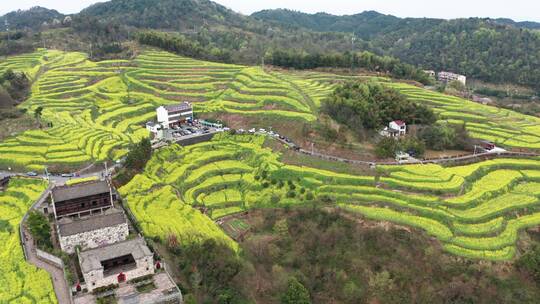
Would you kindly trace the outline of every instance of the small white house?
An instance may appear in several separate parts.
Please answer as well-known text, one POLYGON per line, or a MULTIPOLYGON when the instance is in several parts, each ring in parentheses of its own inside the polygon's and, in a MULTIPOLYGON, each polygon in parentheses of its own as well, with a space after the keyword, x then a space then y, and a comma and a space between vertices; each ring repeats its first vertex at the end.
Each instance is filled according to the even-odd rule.
POLYGON ((146 129, 150 132, 154 134, 156 134, 162 129, 162 125, 151 121, 146 123, 146 129))
POLYGON ((193 109, 191 104, 187 102, 185 102, 175 105, 160 106, 156 109, 157 115, 157 121, 166 129, 168 129, 175 125, 178 125, 185 122, 189 121, 193 121, 193 109))
POLYGON ((466 85, 467 76, 466 78, 466 76, 450 72, 443 71, 438 73, 438 77, 439 81, 447 82, 456 81, 460 82, 464 85, 466 85))
POLYGON ((380 133, 382 136, 389 137, 400 137, 406 135, 407 129, 406 123, 404 121, 400 120, 395 120, 391 122, 390 122, 388 126, 383 129, 380 133))

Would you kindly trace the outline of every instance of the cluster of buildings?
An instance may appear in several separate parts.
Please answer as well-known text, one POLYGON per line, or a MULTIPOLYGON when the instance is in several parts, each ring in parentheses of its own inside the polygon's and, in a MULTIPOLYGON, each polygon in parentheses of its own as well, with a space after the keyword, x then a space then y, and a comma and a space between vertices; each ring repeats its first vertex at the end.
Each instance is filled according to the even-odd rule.
POLYGON ((153 254, 146 245, 144 239, 139 236, 129 239, 129 229, 128 220, 123 210, 116 208, 114 204, 116 197, 110 184, 107 180, 99 180, 69 186, 65 185, 54 187, 50 193, 50 205, 43 208, 43 213, 48 213, 51 206, 54 216, 56 229, 60 246, 63 251, 69 254, 77 253, 79 260, 81 272, 85 282, 85 288, 90 292, 97 288, 116 284, 140 277, 153 274, 155 270, 153 254))
POLYGON ((435 78, 437 75, 437 79, 442 82, 448 83, 449 82, 456 81, 460 82, 464 85, 466 85, 467 78, 463 75, 445 71, 442 71, 438 73, 432 70, 425 70, 424 72, 430 76, 435 78))
POLYGON ((49 203, 40 205, 39 210, 54 219, 54 226, 59 246, 62 251, 70 255, 77 255, 80 281, 73 287, 73 291, 87 291, 75 297, 75 303, 87 303, 96 301, 86 299, 95 297, 105 289, 109 290, 119 288, 124 290, 117 292, 123 295, 125 290, 136 293, 127 297, 136 298, 143 302, 162 303, 164 298, 171 303, 180 303, 182 298, 181 294, 174 282, 166 272, 157 270, 162 268, 160 261, 154 261, 154 254, 147 245, 144 238, 130 230, 131 225, 123 209, 116 206, 117 196, 116 192, 108 180, 97 180, 67 185, 59 185, 51 189, 49 196, 49 203), (148 281, 160 282, 153 293, 140 294, 129 284, 122 284, 136 279, 148 281))
POLYGON ((165 132, 170 129, 178 127, 182 124, 194 121, 192 103, 186 102, 179 103, 181 104, 161 106, 156 109, 157 118, 157 122, 148 122, 146 125, 147 130, 153 134, 157 136, 161 132, 165 132))

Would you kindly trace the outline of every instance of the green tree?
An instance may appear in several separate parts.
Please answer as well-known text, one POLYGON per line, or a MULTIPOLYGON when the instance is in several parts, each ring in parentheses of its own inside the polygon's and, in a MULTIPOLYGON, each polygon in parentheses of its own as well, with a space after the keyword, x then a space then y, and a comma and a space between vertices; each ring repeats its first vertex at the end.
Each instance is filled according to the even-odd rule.
POLYGON ((30 211, 27 221, 27 226, 32 236, 40 248, 48 249, 52 249, 51 235, 51 231, 49 222, 47 218, 41 213, 37 211, 30 211))
POLYGON ((286 292, 282 295, 281 300, 281 304, 310 304, 311 302, 308 290, 304 286, 301 282, 298 281, 295 277, 291 277, 288 282, 288 287, 286 292))
POLYGON ((42 116, 43 108, 42 106, 38 106, 35 110, 34 112, 34 116, 37 121, 40 122, 41 116, 42 116))
POLYGON ((130 146, 128 155, 126 157, 125 166, 130 169, 137 170, 142 170, 151 156, 152 152, 151 142, 149 138, 144 138, 138 143, 130 146))
POLYGON ((399 147, 398 142, 394 138, 384 137, 376 144, 375 151, 376 156, 380 158, 391 158, 395 157, 395 155, 399 147))
POLYGON ((530 274, 534 278, 536 282, 540 284, 540 245, 536 245, 519 258, 516 264, 520 269, 524 270, 530 274))
POLYGON ((347 125, 351 130, 355 130, 359 136, 363 129, 372 130, 378 130, 393 120, 399 119, 411 124, 422 124, 429 125, 434 123, 437 118, 433 111, 425 105, 416 103, 407 99, 405 96, 395 89, 387 87, 379 83, 371 81, 351 81, 338 86, 336 88, 330 97, 325 100, 322 106, 322 111, 326 113, 335 120, 340 123, 347 125))

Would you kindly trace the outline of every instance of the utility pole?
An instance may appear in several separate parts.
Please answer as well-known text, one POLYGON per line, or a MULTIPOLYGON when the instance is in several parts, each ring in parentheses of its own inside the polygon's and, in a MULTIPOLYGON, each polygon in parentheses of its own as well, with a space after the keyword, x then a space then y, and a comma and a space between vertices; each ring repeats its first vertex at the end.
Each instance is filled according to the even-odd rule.
POLYGON ((5 25, 7 34, 8 44, 10 40, 9 26, 9 23, 7 19, 7 16, 5 20, 5 25))
POLYGON ((105 177, 108 181, 109 174, 106 160, 104 163, 105 169, 105 177))
POLYGON ((354 64, 354 50, 356 37, 354 31, 351 38, 351 74, 353 74, 354 64))

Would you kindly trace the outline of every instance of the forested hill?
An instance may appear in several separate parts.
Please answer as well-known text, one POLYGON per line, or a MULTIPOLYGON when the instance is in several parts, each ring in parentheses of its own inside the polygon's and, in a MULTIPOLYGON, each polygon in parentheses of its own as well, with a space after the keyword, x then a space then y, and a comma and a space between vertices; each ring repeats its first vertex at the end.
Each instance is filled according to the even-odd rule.
POLYGON ((253 31, 264 31, 264 22, 259 21, 252 18, 235 12, 221 5, 208 0, 113 0, 111 1, 94 4, 80 12, 79 16, 89 16, 98 18, 101 20, 116 22, 124 25, 133 26, 139 28, 162 29, 181 31, 188 31, 192 30, 197 31, 203 26, 210 27, 227 27, 231 29, 238 28, 253 31))
POLYGON ((465 74, 471 77, 493 82, 506 82, 517 83, 540 89, 540 52, 540 31, 526 29, 522 27, 537 28, 540 24, 532 22, 517 23, 508 19, 487 19, 475 18, 450 20, 417 18, 399 18, 370 11, 355 15, 345 16, 337 16, 326 14, 308 14, 287 10, 266 10, 251 15, 257 19, 278 24, 286 24, 319 31, 332 31, 353 33, 363 40, 368 49, 377 53, 396 57, 408 63, 420 66, 426 69, 449 70, 465 74))
POLYGON ((5 24, 7 19, 9 26, 10 30, 34 29, 33 30, 39 29, 45 22, 50 24, 56 22, 61 22, 65 16, 57 11, 37 6, 26 10, 20 10, 11 12, 0 17, 0 24, 3 32, 5 29, 5 24))
POLYGON ((389 33, 396 31, 403 31, 412 34, 419 31, 424 31, 441 23, 441 19, 429 19, 425 18, 419 19, 409 18, 403 19, 390 15, 386 15, 373 11, 367 11, 353 15, 338 16, 330 14, 324 13, 309 14, 301 12, 284 9, 278 9, 274 10, 266 10, 254 13, 252 17, 261 20, 289 26, 300 27, 321 32, 344 32, 353 33, 360 38, 367 40, 389 33))
MULTIPOLYGON (((329 31, 346 32, 354 32, 360 37, 365 38, 374 36, 378 34, 396 30, 407 31, 413 29, 417 31, 422 30, 427 30, 431 27, 439 25, 447 20, 442 19, 428 18, 400 18, 395 16, 382 14, 375 11, 366 11, 356 14, 339 16, 326 13, 321 13, 311 14, 285 9, 275 9, 273 10, 263 10, 252 14, 251 16, 257 19, 267 21, 273 21, 288 25, 300 27, 323 32, 329 31)), ((491 21, 503 25, 510 25, 515 27, 534 30, 535 29, 540 29, 540 23, 531 21, 517 22, 511 19, 506 18, 490 19, 488 18, 480 19, 479 20, 491 21)))

